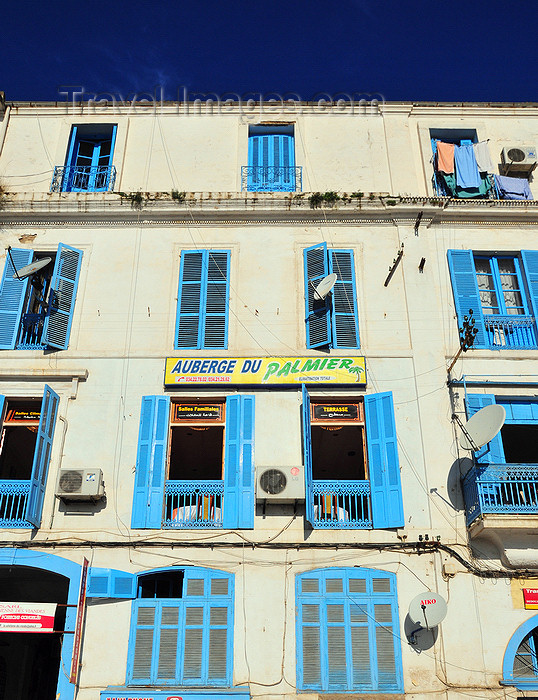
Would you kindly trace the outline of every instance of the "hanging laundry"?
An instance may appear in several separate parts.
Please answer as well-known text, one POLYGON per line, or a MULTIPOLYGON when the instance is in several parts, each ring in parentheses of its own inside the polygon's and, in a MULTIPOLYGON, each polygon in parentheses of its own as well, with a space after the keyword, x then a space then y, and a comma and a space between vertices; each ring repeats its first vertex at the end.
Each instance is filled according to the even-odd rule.
POLYGON ((478 169, 481 173, 487 172, 493 174, 494 168, 490 155, 489 146, 487 141, 481 141, 472 145, 474 150, 474 151, 478 169))
POLYGON ((528 180, 524 178, 516 178, 507 176, 495 175, 495 181, 497 185, 501 199, 516 200, 534 200, 530 189, 528 180))
POLYGON ((472 144, 454 147, 454 160, 457 185, 462 188, 480 188, 481 181, 472 144))
POLYGON ((437 170, 444 173, 449 174, 454 172, 454 144, 438 141, 436 142, 437 152, 437 170))

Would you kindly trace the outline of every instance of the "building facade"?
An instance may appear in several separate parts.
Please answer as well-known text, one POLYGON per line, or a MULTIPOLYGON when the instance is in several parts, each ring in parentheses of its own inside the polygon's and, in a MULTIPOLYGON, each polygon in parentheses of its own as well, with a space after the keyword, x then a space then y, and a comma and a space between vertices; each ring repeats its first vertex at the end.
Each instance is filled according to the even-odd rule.
POLYGON ((0 123, 0 270, 0 381, 2 436, 0 451, 0 602, 0 699, 55 699, 260 698, 374 695, 514 697, 535 694, 538 687, 537 604, 538 435, 538 269, 537 206, 534 201, 538 109, 536 105, 365 104, 361 105, 232 105, 220 110, 209 104, 7 104, 0 123), (490 405, 502 406, 503 426, 488 425, 487 443, 462 448, 466 420, 490 405), (16 606, 27 616, 43 605, 53 605, 54 632, 21 631, 38 622, 6 617, 16 606), (417 595, 427 618, 420 623, 408 608, 417 595), (438 598, 447 601, 446 615, 434 625, 438 598), (87 602, 78 603, 84 577, 87 602))

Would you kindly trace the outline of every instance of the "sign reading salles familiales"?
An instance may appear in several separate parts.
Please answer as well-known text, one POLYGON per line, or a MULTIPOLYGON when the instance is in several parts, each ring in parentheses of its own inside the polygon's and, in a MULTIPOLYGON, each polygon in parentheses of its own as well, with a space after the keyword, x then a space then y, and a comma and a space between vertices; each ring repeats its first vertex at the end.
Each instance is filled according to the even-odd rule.
POLYGON ((275 385, 325 384, 333 385, 366 384, 365 358, 361 356, 325 357, 313 357, 279 357, 257 358, 253 357, 221 358, 166 358, 165 371, 165 386, 171 386, 195 384, 218 384, 275 385))

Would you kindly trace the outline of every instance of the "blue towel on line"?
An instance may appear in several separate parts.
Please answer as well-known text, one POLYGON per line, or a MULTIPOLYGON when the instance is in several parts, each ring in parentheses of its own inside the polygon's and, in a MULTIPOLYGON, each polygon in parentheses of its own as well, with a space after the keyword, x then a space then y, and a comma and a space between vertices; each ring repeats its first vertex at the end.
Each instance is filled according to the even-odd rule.
POLYGON ((500 195, 502 199, 519 200, 534 200, 530 189, 528 180, 524 178, 516 178, 507 176, 495 175, 495 179, 500 195))
POLYGON ((454 156, 455 162, 455 167, 456 181, 458 186, 465 189, 472 188, 478 188, 481 183, 480 173, 477 166, 475 154, 472 144, 460 146, 455 146, 454 156))

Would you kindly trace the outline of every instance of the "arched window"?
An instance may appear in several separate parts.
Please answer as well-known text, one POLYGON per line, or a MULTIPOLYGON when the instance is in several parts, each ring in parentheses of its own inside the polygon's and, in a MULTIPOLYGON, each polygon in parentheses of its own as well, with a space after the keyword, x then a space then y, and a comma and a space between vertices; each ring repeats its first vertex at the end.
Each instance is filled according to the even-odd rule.
POLYGON ((137 596, 133 603, 127 676, 127 685, 232 686, 233 602, 233 575, 224 572, 195 567, 175 568, 150 573, 138 576, 137 596))
POLYGON ((355 568, 330 568, 307 572, 296 577, 297 611, 297 687, 302 690, 311 689, 319 691, 403 692, 400 633, 395 574, 371 569, 355 568))
POLYGON ((503 676, 502 685, 512 685, 519 689, 527 689, 534 690, 538 689, 538 614, 529 619, 518 628, 508 643, 504 657, 503 666, 503 676))

